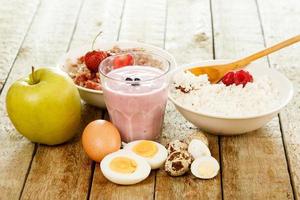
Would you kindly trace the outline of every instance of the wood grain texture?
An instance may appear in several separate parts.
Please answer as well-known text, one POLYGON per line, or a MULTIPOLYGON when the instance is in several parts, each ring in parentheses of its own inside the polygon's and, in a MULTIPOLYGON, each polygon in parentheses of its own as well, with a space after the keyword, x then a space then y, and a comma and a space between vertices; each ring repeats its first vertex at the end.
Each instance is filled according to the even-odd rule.
POLYGON ((89 0, 84 3, 79 19, 76 30, 72 39, 71 44, 71 49, 79 48, 83 46, 87 46, 92 47, 92 43, 96 35, 102 30, 102 34, 97 38, 96 43, 101 40, 106 41, 113 41, 117 40, 120 26, 124 0, 109 1, 107 0, 89 0))
MULTIPOLYGON (((190 1, 172 0, 151 0, 147 1, 131 0, 86 0, 80 10, 82 0, 64 1, 55 0, 51 1, 44 0, 22 1, 18 0, 6 1, 0 0, 0 91, 3 90, 0 96, 0 199, 17 199, 25 183, 21 199, 183 199, 294 199, 300 199, 300 125, 299 102, 300 72, 298 67, 300 50, 299 44, 269 56, 271 66, 280 70, 292 80, 295 88, 295 98, 280 114, 284 140, 282 141, 278 118, 274 119, 260 130, 245 135, 228 138, 222 137, 218 142, 218 137, 209 135, 210 148, 214 157, 221 161, 222 174, 211 180, 198 180, 189 173, 182 177, 172 178, 162 170, 153 171, 147 179, 139 184, 131 186, 119 186, 108 181, 102 174, 98 163, 91 162, 84 153, 80 139, 80 134, 87 123, 95 119, 101 118, 103 113, 100 109, 83 104, 82 122, 76 138, 70 142, 63 145, 52 147, 39 145, 35 154, 34 144, 18 134, 8 119, 5 108, 5 95, 12 82, 30 72, 30 66, 55 66, 57 60, 68 47, 75 48, 90 44, 97 33, 102 29, 103 33, 99 40, 110 41, 118 39, 144 42, 164 47, 175 56, 178 64, 186 63, 213 58, 213 42, 209 0, 190 1), (12 70, 5 86, 3 86, 11 66, 12 70), (76 28, 76 20, 80 11, 79 21, 76 28), (223 198, 221 190, 221 179, 223 187, 223 198), (287 155, 288 163, 286 162, 285 151, 287 155), (39 9, 35 17, 35 9, 39 9), (291 180, 288 173, 289 166, 291 180), (222 151, 219 156, 219 147, 222 151)), ((211 0, 213 13, 215 49, 215 58, 237 58, 251 53, 264 47, 264 38, 262 34, 255 0, 231 1, 211 0)), ((265 39, 268 46, 300 32, 300 17, 300 4, 298 0, 280 0, 275 3, 270 0, 257 0, 261 17, 265 39)), ((163 132, 160 141, 164 144, 173 138, 182 139, 199 130, 184 119, 169 101, 167 107, 163 132)), ((268 67, 267 59, 262 59, 254 63, 254 67, 268 67)))
MULTIPOLYGON (((117 37, 121 40, 127 40, 145 42, 163 47, 165 25, 164 21, 166 8, 165 1, 155 0, 149 1, 127 0, 124 8, 120 30, 120 35, 117 37)), ((138 184, 130 186, 118 186, 108 181, 102 174, 98 163, 97 162, 95 169, 90 199, 153 199, 154 188, 155 184, 155 172, 152 172, 148 178, 142 182, 138 184)))
MULTIPOLYGON (((300 94, 299 90, 300 86, 300 45, 299 43, 286 49, 284 49, 277 53, 269 56, 271 67, 278 69, 283 73, 293 82, 294 90, 294 96, 291 102, 280 114, 286 151, 287 154, 294 191, 295 199, 300 199, 300 133, 300 111, 299 113, 300 105, 300 94)), ((264 34, 267 47, 277 42, 300 33, 300 26, 297 25, 300 23, 299 13, 300 15, 300 2, 296 0, 277 1, 275 5, 269 6, 272 1, 263 1, 257 0, 258 4, 263 26, 264 34)))
MULTIPOLYGON (((18 198, 21 189, 17 184, 23 184, 27 169, 31 160, 33 151, 33 144, 18 134, 8 120, 4 106, 5 95, 10 84, 18 78, 29 73, 31 65, 40 66, 53 66, 57 60, 65 50, 67 46, 72 33, 76 18, 80 5, 80 1, 67 2, 57 1, 43 1, 40 6, 35 18, 23 44, 20 52, 13 67, 7 83, 1 96, 1 110, 4 111, 1 117, 1 121, 3 124, 1 135, 7 134, 1 140, 5 146, 1 148, 1 152, 6 152, 6 157, 3 156, 5 161, 5 172, 11 175, 2 174, 6 178, 5 184, 15 186, 14 190, 18 190, 17 196, 8 199, 18 198)), ((49 147, 42 147, 38 149, 37 157, 33 162, 33 166, 34 172, 39 170, 43 173, 38 173, 33 176, 30 171, 29 174, 29 181, 24 190, 23 197, 32 199, 46 196, 44 186, 50 183, 52 179, 58 179, 62 176, 55 177, 55 173, 51 174, 52 171, 45 169, 52 169, 58 165, 49 166, 50 162, 62 164, 63 160, 53 160, 55 153, 55 147, 51 148, 51 154, 46 151, 49 147), (38 165, 37 161, 45 159, 40 154, 49 156, 49 162, 45 162, 44 169, 42 165, 38 165), (47 180, 43 178, 48 175, 44 172, 49 172, 47 180), (46 180, 49 182, 39 182, 39 180, 46 180)), ((76 185, 76 179, 64 179, 66 186, 71 182, 75 182, 67 187, 76 185)), ((58 193, 52 193, 49 187, 46 187, 51 194, 48 197, 54 196, 58 193)))
POLYGON ((121 40, 128 40, 142 42, 158 46, 159 47, 163 47, 164 43, 165 22, 166 12, 166 0, 153 0, 140 2, 139 0, 126 0, 121 26, 119 38, 121 40))
POLYGON ((113 199, 124 200, 122 199, 137 200, 141 199, 146 200, 154 199, 153 198, 155 176, 155 172, 153 170, 151 173, 148 178, 143 181, 142 182, 135 185, 125 186, 115 184, 107 180, 103 175, 100 169, 100 164, 96 163, 93 182, 92 187, 90 199, 112 200, 113 199))
MULTIPOLYGON (((136 200, 141 199, 145 200, 150 199, 148 200, 153 199, 154 188, 155 176, 155 171, 152 171, 147 179, 136 185, 124 186, 115 184, 106 179, 102 173, 100 168, 100 164, 96 163, 95 167, 94 176, 92 184, 90 199, 109 199, 107 200, 116 199, 138 199, 136 200)), ((109 121, 109 116, 107 111, 106 110, 104 119, 109 121)))
MULTIPOLYGON (((222 164, 223 172, 222 177, 224 199, 293 199, 293 194, 289 178, 289 175, 279 125, 278 118, 274 118, 270 123, 255 132, 244 135, 232 137, 221 137, 222 164)), ((216 58, 228 58, 239 57, 263 48, 264 47, 263 38, 260 27, 259 19, 255 2, 251 0, 243 1, 234 0, 228 1, 212 0, 215 38, 215 46, 216 58)), ((266 58, 253 63, 253 67, 269 67, 266 58)))
POLYGON ((78 131, 78 135, 71 141, 65 144, 52 147, 41 145, 39 145, 32 164, 31 170, 26 183, 23 194, 21 199, 86 199, 90 185, 90 180, 92 173, 92 161, 87 156, 82 148, 81 139, 81 134, 84 128, 90 121, 101 118, 101 111, 95 112, 95 108, 84 104, 82 112, 82 120, 80 128, 78 131))
MULTIPOLYGON (((72 141, 66 144, 54 148, 52 147, 40 146, 36 154, 24 191, 23 199, 41 198, 54 199, 83 199, 88 198, 93 172, 93 165, 91 160, 85 155, 81 142, 81 134, 86 124, 93 120, 102 118, 102 111, 94 107, 83 104, 83 108, 81 128, 78 131, 78 136, 72 141), (37 191, 41 191, 40 196, 36 195, 37 191), (48 167, 46 163, 53 163, 48 167), (40 181, 45 182, 44 184, 40 184, 40 181)), ((86 1, 82 8, 74 35, 73 35, 70 47, 74 49, 91 43, 96 34, 97 34, 101 28, 106 34, 105 40, 117 38, 106 33, 118 32, 118 27, 119 25, 117 12, 121 13, 122 3, 111 2, 103 0, 104 1, 86 1), (101 21, 110 22, 109 26, 103 25, 101 21), (113 10, 115 18, 110 16, 113 10), (109 21, 108 16, 112 20, 109 21), (112 27, 113 21, 115 25, 112 27)), ((69 5, 64 6, 60 9, 70 9, 70 4, 73 4, 73 12, 77 11, 70 19, 66 19, 69 24, 68 28, 74 28, 77 13, 79 9, 80 4, 79 0, 75 5, 73 1, 68 1, 69 5)), ((70 41, 71 35, 64 35, 66 41, 70 41)), ((65 45, 66 50, 67 45, 65 45)))
POLYGON ((18 1, 1 1, 0 12, 1 13, 0 18, 0 91, 2 91, 0 98, 0 116, 1 120, 0 133, 0 191, 0 199, 17 199, 23 186, 27 170, 32 157, 32 153, 35 146, 17 133, 7 117, 5 105, 5 97, 8 87, 9 86, 4 87, 5 80, 17 54, 28 29, 38 7, 39 1, 32 1, 28 2, 18 1), (20 12, 14 12, 16 8, 20 12))
MULTIPOLYGON (((213 59, 212 48, 212 33, 210 19, 210 10, 209 1, 205 0, 197 1, 185 1, 175 0, 173 1, 168 1, 168 6, 167 25, 165 46, 168 51, 174 55, 179 65, 185 63, 193 62, 205 59, 213 59)), ((221 199, 221 187, 220 174, 212 180, 201 180, 196 178, 190 173, 184 176, 173 178, 167 175, 164 170, 157 171, 155 198, 158 199, 221 199)), ((161 141, 164 144, 173 139, 182 139, 200 130, 185 120, 176 110, 173 104, 169 102, 166 109, 164 126, 161 141)), ((219 154, 218 137, 214 136, 209 136, 211 154, 218 160, 219 158, 219 154)))
POLYGON ((20 0, 14 0, 10 1, 0 0, 0 14, 1 12, 0 19, 0 91, 1 91, 9 72, 25 36, 37 9, 39 4, 39 0, 35 0, 27 2, 20 0))
POLYGON ((210 6, 208 0, 188 1, 173 0, 168 2, 168 11, 166 29, 166 37, 165 46, 166 50, 170 52, 175 57, 178 64, 180 65, 194 62, 198 62, 202 60, 208 60, 213 58, 212 37, 212 27, 210 13, 210 6))
MULTIPOLYGON (((147 179, 135 185, 125 186, 115 184, 106 179, 102 173, 100 168, 100 164, 96 163, 95 167, 94 176, 92 184, 90 199, 130 199, 130 200, 139 199, 147 200, 148 199, 153 199, 154 188, 155 178, 155 171, 152 171, 147 179)), ((109 116, 107 112, 105 112, 105 116, 104 119, 109 120, 109 116)))

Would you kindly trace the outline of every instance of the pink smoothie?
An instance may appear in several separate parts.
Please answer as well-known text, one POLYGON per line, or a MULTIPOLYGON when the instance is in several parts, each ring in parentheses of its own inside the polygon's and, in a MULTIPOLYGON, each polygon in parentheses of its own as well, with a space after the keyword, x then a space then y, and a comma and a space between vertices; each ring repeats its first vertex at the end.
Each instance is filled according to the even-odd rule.
POLYGON ((164 76, 161 76, 164 72, 156 68, 141 66, 129 66, 113 70, 107 74, 107 76, 114 79, 107 79, 102 86, 104 93, 105 100, 111 121, 119 129, 123 141, 127 142, 140 139, 148 139, 152 140, 157 138, 160 135, 162 127, 165 108, 167 100, 167 82, 164 76), (139 80, 141 81, 134 81, 134 79, 139 80))

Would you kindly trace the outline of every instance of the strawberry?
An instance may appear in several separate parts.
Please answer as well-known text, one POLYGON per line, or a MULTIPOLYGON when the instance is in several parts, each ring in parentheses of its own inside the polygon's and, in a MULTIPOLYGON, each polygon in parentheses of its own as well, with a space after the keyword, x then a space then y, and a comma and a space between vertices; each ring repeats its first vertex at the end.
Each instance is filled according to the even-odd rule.
POLYGON ((103 51, 98 51, 94 50, 85 54, 84 59, 84 61, 88 69, 94 72, 98 72, 98 68, 101 62, 108 56, 107 52, 103 51))
POLYGON ((113 61, 113 69, 117 69, 122 67, 127 66, 133 65, 134 61, 134 59, 132 55, 128 54, 124 55, 122 55, 116 56, 114 60, 113 61))

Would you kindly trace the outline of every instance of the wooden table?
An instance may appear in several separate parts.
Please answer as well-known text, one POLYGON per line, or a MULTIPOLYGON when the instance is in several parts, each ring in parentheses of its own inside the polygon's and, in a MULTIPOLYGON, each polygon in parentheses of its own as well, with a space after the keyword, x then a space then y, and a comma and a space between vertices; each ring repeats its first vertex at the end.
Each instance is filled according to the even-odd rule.
MULTIPOLYGON (((229 137, 208 136, 213 156, 219 160, 221 167, 220 175, 211 180, 198 180, 191 175, 175 178, 169 177, 163 170, 153 171, 147 179, 139 184, 131 186, 118 186, 107 181, 102 175, 98 164, 88 159, 82 148, 79 136, 67 144, 51 147, 32 143, 17 133, 9 120, 5 108, 5 97, 10 84, 18 78, 29 73, 31 65, 53 67, 61 55, 69 49, 91 43, 96 33, 103 29, 103 40, 131 40, 149 43, 166 49, 175 56, 179 64, 209 59, 230 58, 237 58, 289 37, 300 33, 300 4, 299 0, 179 0, 50 0, 33 0, 29 1, 15 0, 8 1, 0 0, 0 85, 1 91, 0 102, 1 115, 0 138, 0 200, 23 199, 201 199, 300 199, 300 96, 299 92, 300 82, 300 45, 295 45, 256 62, 262 66, 276 68, 292 80, 295 88, 295 95, 292 101, 276 118, 259 130, 241 136, 229 137)), ((181 138, 198 130, 182 118, 169 102, 167 107, 162 139, 163 143, 172 138, 181 138)), ((83 120, 79 135, 85 125, 92 120, 107 117, 105 111, 83 104, 83 120)))

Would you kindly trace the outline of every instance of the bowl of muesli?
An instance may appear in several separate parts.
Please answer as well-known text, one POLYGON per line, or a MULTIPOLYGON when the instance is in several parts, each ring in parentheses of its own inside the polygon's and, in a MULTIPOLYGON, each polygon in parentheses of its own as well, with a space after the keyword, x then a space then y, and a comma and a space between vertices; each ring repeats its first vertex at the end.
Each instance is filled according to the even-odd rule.
POLYGON ((110 56, 120 55, 120 59, 116 63, 121 66, 132 65, 134 59, 134 64, 146 66, 151 64, 151 66, 155 65, 159 68, 161 63, 152 56, 151 55, 155 54, 168 60, 170 64, 171 69, 176 66, 176 62, 173 56, 166 51, 158 47, 144 43, 128 41, 116 41, 110 42, 100 41, 95 44, 93 48, 89 47, 84 47, 72 49, 64 55, 63 55, 58 64, 58 68, 67 73, 73 80, 79 91, 81 97, 86 103, 102 108, 106 108, 102 89, 101 88, 100 76, 98 70, 101 61, 110 56))
POLYGON ((256 63, 248 65, 246 69, 227 73, 219 83, 215 84, 210 83, 207 75, 196 76, 187 70, 196 66, 204 66, 212 64, 220 64, 227 63, 229 60, 212 60, 186 65, 175 70, 171 79, 169 98, 174 104, 178 111, 189 121, 201 129, 210 133, 218 135, 234 135, 241 134, 256 130, 260 128, 267 123, 278 114, 283 107, 287 105, 292 98, 293 94, 293 87, 291 82, 282 74, 274 69, 260 66, 256 63))

